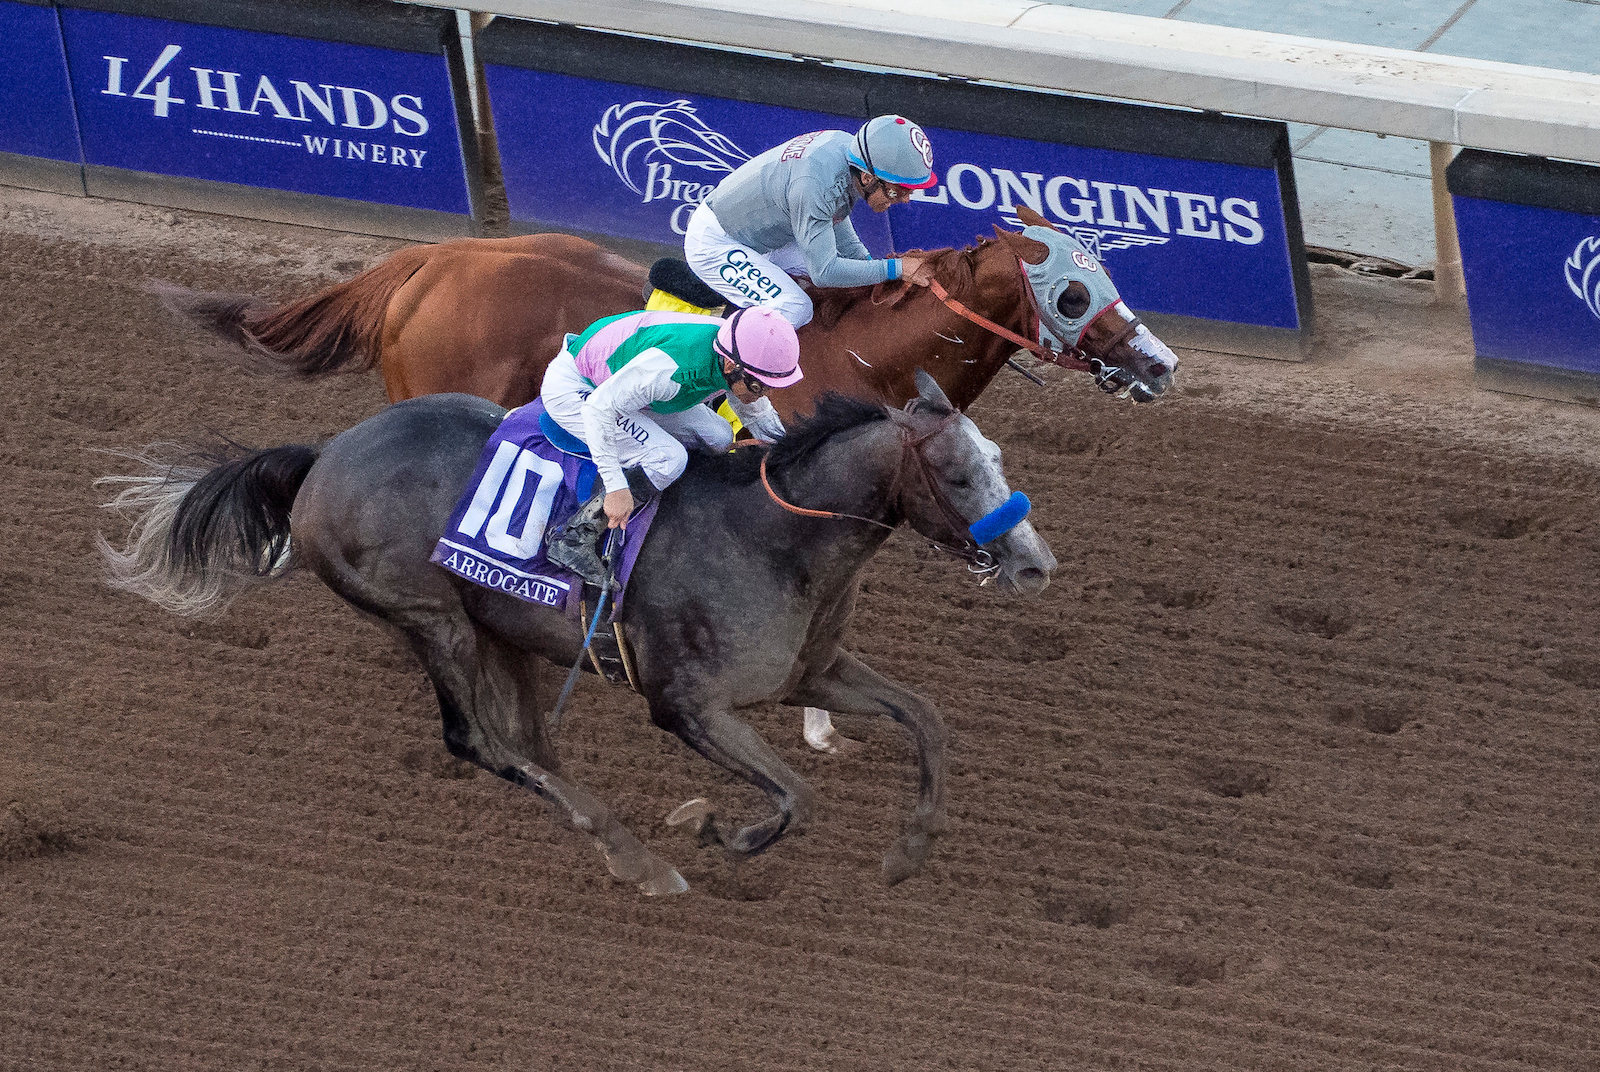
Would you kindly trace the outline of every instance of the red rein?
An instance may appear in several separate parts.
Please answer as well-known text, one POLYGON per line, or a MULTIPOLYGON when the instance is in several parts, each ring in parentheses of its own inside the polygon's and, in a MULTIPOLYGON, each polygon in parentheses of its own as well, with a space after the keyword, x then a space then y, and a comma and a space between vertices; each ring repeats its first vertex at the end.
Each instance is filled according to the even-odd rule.
MULTIPOLYGON (((965 319, 1033 353, 1043 360, 1071 370, 1089 372, 1090 366, 1076 347, 1064 353, 1053 349, 1038 341, 1032 341, 973 311, 950 295, 935 278, 929 285, 935 296, 948 308, 965 319)), ((1028 298, 1034 324, 1039 325, 1039 315, 1034 294, 1023 267, 1023 262, 1019 259, 1019 270, 1022 274, 1024 292, 1028 298)))

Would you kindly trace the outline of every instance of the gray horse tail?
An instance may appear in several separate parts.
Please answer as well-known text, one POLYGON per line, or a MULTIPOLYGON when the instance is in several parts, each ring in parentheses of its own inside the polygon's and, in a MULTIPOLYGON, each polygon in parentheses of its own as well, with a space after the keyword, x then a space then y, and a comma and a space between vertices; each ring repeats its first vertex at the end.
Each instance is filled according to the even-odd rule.
POLYGON ((120 550, 99 536, 96 541, 110 569, 110 583, 181 615, 196 616, 220 609, 252 581, 280 575, 290 567, 290 514, 297 492, 321 452, 320 446, 290 445, 258 451, 208 468, 163 463, 154 456, 155 447, 127 456, 145 467, 143 475, 103 477, 95 483, 123 486, 106 506, 133 518, 128 540, 120 550))

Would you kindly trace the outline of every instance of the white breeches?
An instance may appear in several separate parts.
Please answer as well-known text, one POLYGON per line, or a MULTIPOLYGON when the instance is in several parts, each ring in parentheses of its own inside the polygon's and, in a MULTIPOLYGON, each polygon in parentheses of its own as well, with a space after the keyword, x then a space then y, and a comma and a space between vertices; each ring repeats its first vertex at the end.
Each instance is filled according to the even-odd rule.
POLYGON ((690 216, 685 233, 685 259, 698 277, 736 306, 760 305, 775 310, 797 328, 809 322, 813 313, 812 302, 790 273, 806 274, 805 258, 794 243, 766 253, 757 252, 727 235, 710 208, 701 203, 690 216))
MULTIPOLYGON (((701 403, 670 415, 646 410, 618 415, 616 424, 621 434, 616 439, 618 461, 623 469, 639 466, 659 491, 680 478, 687 464, 687 447, 717 454, 731 449, 734 433, 729 423, 701 403)), ((581 440, 587 436, 582 414, 583 404, 593 387, 581 376, 571 355, 563 350, 548 366, 540 394, 547 411, 561 428, 581 440)))

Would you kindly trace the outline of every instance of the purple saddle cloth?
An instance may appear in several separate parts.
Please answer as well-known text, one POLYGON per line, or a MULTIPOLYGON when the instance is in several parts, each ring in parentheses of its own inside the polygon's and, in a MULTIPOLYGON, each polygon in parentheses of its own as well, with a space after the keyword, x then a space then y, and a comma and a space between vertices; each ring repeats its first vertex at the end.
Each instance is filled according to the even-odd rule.
MULTIPOLYGON (((563 609, 570 617, 578 618, 583 584, 579 577, 551 563, 545 555, 548 534, 568 519, 591 494, 599 474, 580 442, 565 434, 546 417, 542 402, 537 399, 508 413, 485 446, 477 466, 430 560, 474 583, 531 603, 563 609), (557 436, 568 449, 564 450, 551 441, 557 436)), ((660 500, 657 496, 634 514, 626 529, 614 600, 615 610, 621 608, 629 576, 660 500)))

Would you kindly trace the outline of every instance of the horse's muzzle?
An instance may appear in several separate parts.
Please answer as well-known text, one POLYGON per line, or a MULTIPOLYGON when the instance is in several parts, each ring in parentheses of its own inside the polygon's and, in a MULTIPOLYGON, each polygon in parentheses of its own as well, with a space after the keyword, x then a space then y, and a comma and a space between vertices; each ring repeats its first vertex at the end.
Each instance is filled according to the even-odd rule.
POLYGON ((1058 562, 1043 539, 1026 520, 1003 536, 992 546, 998 568, 992 576, 999 590, 1012 595, 1037 595, 1047 587, 1058 562))
POLYGON ((1104 391, 1120 399, 1128 399, 1137 403, 1150 402, 1166 392, 1172 383, 1173 375, 1171 367, 1159 362, 1153 363, 1151 369, 1152 376, 1148 378, 1131 368, 1109 364, 1098 358, 1090 358, 1090 370, 1096 384, 1104 391))

